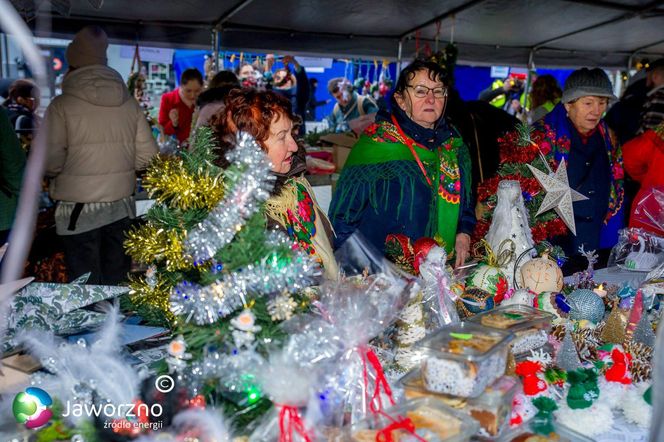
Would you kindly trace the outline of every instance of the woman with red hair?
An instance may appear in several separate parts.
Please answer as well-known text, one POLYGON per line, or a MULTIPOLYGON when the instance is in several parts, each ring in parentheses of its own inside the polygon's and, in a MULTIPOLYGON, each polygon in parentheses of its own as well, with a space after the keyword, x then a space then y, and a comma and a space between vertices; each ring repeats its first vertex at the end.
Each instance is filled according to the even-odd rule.
POLYGON ((253 136, 272 162, 272 172, 276 177, 276 183, 272 195, 266 203, 265 210, 268 226, 284 229, 301 249, 315 257, 325 269, 325 277, 336 280, 338 269, 333 255, 330 238, 332 231, 329 221, 316 202, 313 191, 303 175, 306 168, 304 149, 298 145, 295 139, 300 120, 293 112, 290 101, 277 93, 270 91, 261 92, 254 89, 238 89, 232 91, 227 98, 225 109, 213 119, 212 124, 220 143, 220 150, 217 163, 224 168, 229 165, 225 157, 226 152, 235 147, 235 140, 237 132, 244 132, 253 136))

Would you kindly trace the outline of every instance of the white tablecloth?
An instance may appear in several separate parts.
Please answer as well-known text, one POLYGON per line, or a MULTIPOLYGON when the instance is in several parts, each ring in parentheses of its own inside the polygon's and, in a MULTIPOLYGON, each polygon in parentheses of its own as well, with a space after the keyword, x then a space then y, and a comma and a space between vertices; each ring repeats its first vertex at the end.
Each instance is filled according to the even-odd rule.
POLYGON ((608 432, 594 438, 598 442, 647 442, 647 435, 646 431, 632 424, 628 424, 620 412, 614 411, 614 415, 615 419, 614 424, 608 432))
MULTIPOLYGON (((640 272, 624 270, 617 267, 611 267, 602 269, 596 270, 594 274, 594 281, 597 283, 606 283, 621 286, 625 282, 629 282, 632 286, 637 287, 645 280, 647 273, 645 272, 640 272)), ((574 276, 569 276, 565 278, 565 283, 574 283, 574 276)))

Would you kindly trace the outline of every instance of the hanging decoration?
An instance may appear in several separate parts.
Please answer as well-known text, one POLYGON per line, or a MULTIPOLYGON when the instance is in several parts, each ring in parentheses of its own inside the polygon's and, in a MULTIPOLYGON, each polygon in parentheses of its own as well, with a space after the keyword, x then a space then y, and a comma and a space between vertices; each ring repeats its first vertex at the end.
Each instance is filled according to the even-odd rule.
POLYGON ((544 199, 536 214, 539 215, 549 210, 554 209, 565 223, 572 233, 576 235, 573 207, 572 202, 589 199, 578 192, 570 188, 567 173, 566 164, 565 160, 561 160, 557 170, 552 174, 546 174, 535 168, 529 164, 527 166, 546 192, 544 199))

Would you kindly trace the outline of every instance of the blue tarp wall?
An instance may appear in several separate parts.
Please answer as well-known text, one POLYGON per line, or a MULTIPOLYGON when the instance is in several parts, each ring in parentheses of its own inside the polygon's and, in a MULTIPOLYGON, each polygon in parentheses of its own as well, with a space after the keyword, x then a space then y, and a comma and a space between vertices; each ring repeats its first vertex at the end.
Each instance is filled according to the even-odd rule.
MULTIPOLYGON (((309 73, 309 77, 318 79, 318 87, 316 93, 316 101, 323 101, 331 98, 327 91, 327 83, 331 78, 347 76, 352 82, 359 76, 371 80, 377 80, 376 69, 373 61, 353 61, 349 63, 341 60, 334 60, 331 67, 322 73, 309 73)), ((494 79, 490 77, 491 67, 456 66, 455 71, 456 86, 464 100, 475 100, 482 90, 490 86, 494 79)), ((181 73, 187 68, 194 67, 204 72, 205 57, 211 54, 207 50, 175 50, 173 64, 175 72, 176 84, 178 84, 181 73)), ((559 81, 560 87, 573 70, 536 69, 539 75, 548 74, 552 75, 559 81)), ((224 69, 233 69, 240 64, 240 53, 224 52, 224 69)), ((318 107, 316 115, 318 120, 331 113, 334 105, 333 99, 325 105, 318 107)), ((243 54, 243 60, 251 62, 258 57, 264 60, 264 54, 243 54)), ((396 80, 396 63, 390 63, 388 70, 390 78, 396 80)), ((275 64, 276 69, 283 65, 278 60, 275 64)), ((381 63, 378 63, 378 73, 382 71, 381 63)))

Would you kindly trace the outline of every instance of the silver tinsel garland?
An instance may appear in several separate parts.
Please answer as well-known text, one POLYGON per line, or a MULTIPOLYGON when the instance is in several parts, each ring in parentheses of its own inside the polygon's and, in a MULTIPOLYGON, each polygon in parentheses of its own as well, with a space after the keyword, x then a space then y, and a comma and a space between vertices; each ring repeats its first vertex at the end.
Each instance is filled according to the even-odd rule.
MULTIPOLYGON (((316 277, 320 275, 320 266, 314 259, 300 251, 296 250, 291 252, 290 262, 286 263, 279 260, 276 254, 267 257, 258 264, 250 264, 242 269, 228 274, 208 287, 186 282, 178 284, 171 293, 170 308, 175 315, 184 316, 186 322, 194 321, 198 325, 212 324, 246 304, 249 296, 266 295, 285 292, 292 293, 311 285, 316 277)), ((274 231, 268 233, 266 244, 277 249, 292 245, 292 241, 282 232, 274 231)))
MULTIPOLYGON (((248 295, 262 295, 297 291, 312 284, 314 276, 320 275, 320 267, 310 256, 298 251, 291 251, 293 243, 283 232, 268 232, 265 245, 273 249, 289 250, 290 256, 287 263, 274 252, 259 263, 250 265, 225 275, 214 283, 205 287, 189 282, 180 283, 171 291, 170 308, 175 315, 184 316, 186 322, 194 321, 198 325, 212 324, 246 304, 248 295)), ((193 256, 196 265, 213 258, 217 252, 231 242, 250 217, 260 210, 262 204, 270 195, 274 180, 269 159, 251 136, 245 133, 238 134, 236 148, 227 154, 227 158, 238 170, 230 169, 226 174, 231 176, 231 190, 204 220, 188 233, 184 243, 185 251, 193 256)))
MULTIPOLYGON (((263 360, 253 349, 249 349, 228 354, 216 351, 207 352, 202 360, 194 362, 186 372, 179 377, 192 395, 197 395, 204 384, 211 380, 217 380, 219 389, 226 394, 241 395, 249 389, 255 388, 256 383, 253 376, 263 360)), ((238 396, 230 399, 237 400, 238 396)))
POLYGON ((269 159, 261 149, 253 137, 245 133, 238 133, 236 147, 225 156, 233 166, 239 166, 239 170, 233 177, 230 191, 209 214, 206 219, 201 222, 189 232, 184 242, 185 251, 193 256, 195 263, 201 263, 213 257, 217 251, 229 244, 248 219, 260 209, 261 203, 267 200, 274 185, 274 177, 271 173, 271 165, 269 159))

